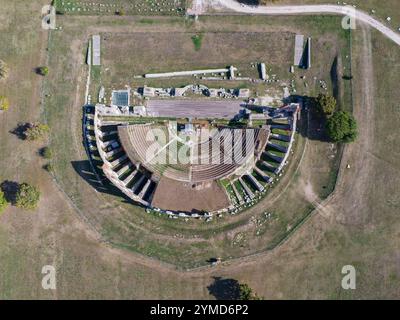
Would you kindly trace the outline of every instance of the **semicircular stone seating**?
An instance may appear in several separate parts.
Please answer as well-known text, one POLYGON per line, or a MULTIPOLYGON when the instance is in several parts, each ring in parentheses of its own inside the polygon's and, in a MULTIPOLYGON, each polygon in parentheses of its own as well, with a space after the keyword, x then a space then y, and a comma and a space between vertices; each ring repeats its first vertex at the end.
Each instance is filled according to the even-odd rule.
MULTIPOLYGON (((246 141, 246 131, 241 129, 230 129, 224 128, 212 137, 208 147, 209 149, 209 153, 202 154, 197 164, 192 166, 192 181, 199 181, 214 180, 227 177, 236 171, 242 164, 246 162, 248 158, 254 155, 254 149, 252 148, 254 140, 250 144, 250 141, 246 141), (245 154, 243 156, 243 150, 246 150, 245 154)), ((258 129, 252 131, 254 139, 257 139, 258 133, 258 129)))
POLYGON ((109 125, 100 121, 97 114, 95 114, 94 121, 94 130, 99 154, 103 162, 103 172, 108 179, 127 196, 134 201, 147 206, 150 204, 156 188, 156 183, 148 172, 140 169, 140 164, 133 163, 127 155, 120 140, 118 133, 120 129, 115 125, 109 125))
MULTIPOLYGON (((150 206, 159 180, 164 176, 174 180, 193 183, 199 183, 228 178, 233 191, 239 203, 251 201, 256 197, 259 192, 264 192, 266 184, 271 183, 285 165, 291 149, 296 129, 296 120, 299 110, 299 105, 291 105, 279 109, 275 112, 270 125, 266 128, 219 128, 205 135, 201 141, 195 141, 191 144, 187 144, 190 162, 183 161, 174 153, 176 145, 180 153, 183 142, 179 137, 173 136, 168 127, 152 123, 129 125, 125 123, 103 122, 96 110, 89 129, 94 131, 97 150, 103 163, 102 169, 106 177, 129 198, 146 206, 150 206), (268 159, 262 158, 264 154, 268 159)), ((201 129, 197 129, 196 134, 200 137, 201 129)))
MULTIPOLYGON (((247 143, 244 129, 221 129, 206 141, 192 145, 192 151, 195 147, 200 152, 195 155, 196 159, 191 159, 191 163, 180 163, 173 154, 171 158, 169 141, 164 141, 161 139, 157 139, 154 135, 155 130, 162 130, 167 137, 168 134, 166 128, 158 125, 148 124, 139 124, 135 125, 122 125, 118 127, 118 133, 125 151, 130 160, 137 165, 141 165, 158 177, 164 176, 176 180, 194 183, 220 179, 228 176, 234 172, 246 159, 254 154, 254 149, 249 148, 250 151, 243 157, 242 149, 245 148, 247 143)), ((259 130, 255 129, 253 139, 251 147, 258 136, 259 130)))
POLYGON ((150 124, 140 124, 138 125, 134 125, 120 126, 118 129, 123 145, 130 159, 134 162, 141 165, 151 172, 159 178, 164 175, 172 179, 183 181, 187 181, 189 178, 189 167, 176 163, 169 163, 169 152, 167 141, 163 141, 154 136, 154 130, 162 130, 167 137, 167 131, 163 127, 150 124))

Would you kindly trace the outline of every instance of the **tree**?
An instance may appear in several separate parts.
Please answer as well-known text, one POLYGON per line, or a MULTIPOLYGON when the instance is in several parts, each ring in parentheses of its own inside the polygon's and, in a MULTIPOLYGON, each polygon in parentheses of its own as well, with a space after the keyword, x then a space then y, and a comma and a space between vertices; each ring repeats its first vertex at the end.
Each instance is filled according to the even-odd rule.
POLYGON ((0 110, 5 111, 9 109, 9 102, 8 98, 4 96, 0 96, 0 110))
POLYGON ((24 131, 24 135, 25 139, 30 140, 30 141, 37 140, 41 138, 47 133, 49 132, 49 127, 45 124, 38 123, 34 124, 28 124, 26 130, 24 131))
POLYGON ((0 192, 0 215, 8 205, 8 203, 5 196, 4 192, 1 189, 0 192))
POLYGON ((338 111, 333 114, 327 121, 326 126, 326 130, 329 137, 332 141, 337 142, 347 142, 345 143, 353 142, 357 137, 357 125, 356 121, 353 116, 349 113, 344 111, 338 111))
POLYGON ((319 111, 320 112, 325 115, 330 116, 328 115, 332 115, 335 110, 337 105, 337 101, 336 100, 333 96, 324 94, 319 94, 316 99, 317 107, 319 111))
POLYGON ((0 61, 0 80, 5 79, 8 77, 9 70, 5 62, 1 60, 0 61))
POLYGON ((240 295, 239 300, 261 300, 262 298, 257 295, 258 294, 253 293, 253 291, 248 284, 240 284, 239 287, 239 293, 240 295))
POLYGON ((16 196, 16 206, 23 209, 32 210, 36 208, 40 198, 40 191, 35 187, 26 183, 22 183, 19 187, 19 189, 16 196))
POLYGON ((44 66, 40 67, 36 69, 38 74, 39 74, 43 76, 49 75, 48 74, 49 70, 47 66, 44 66))

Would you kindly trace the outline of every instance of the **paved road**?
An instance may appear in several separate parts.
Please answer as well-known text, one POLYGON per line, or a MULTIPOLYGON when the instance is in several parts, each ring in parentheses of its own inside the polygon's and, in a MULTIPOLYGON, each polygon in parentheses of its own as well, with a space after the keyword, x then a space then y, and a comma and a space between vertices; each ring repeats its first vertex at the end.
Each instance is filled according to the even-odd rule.
POLYGON ((336 5, 304 5, 282 6, 249 6, 243 5, 233 0, 213 0, 211 3, 218 6, 222 6, 237 12, 240 12, 252 14, 279 15, 310 14, 337 14, 352 17, 369 25, 380 32, 400 46, 400 34, 395 32, 377 20, 366 13, 352 7, 336 5))

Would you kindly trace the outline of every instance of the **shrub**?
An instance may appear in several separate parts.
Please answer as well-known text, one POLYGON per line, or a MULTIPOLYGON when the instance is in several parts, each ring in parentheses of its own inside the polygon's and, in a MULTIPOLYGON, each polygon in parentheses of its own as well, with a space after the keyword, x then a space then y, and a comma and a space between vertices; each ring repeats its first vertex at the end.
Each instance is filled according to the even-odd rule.
POLYGON ((49 75, 48 74, 49 70, 47 66, 44 66, 37 68, 37 73, 43 76, 49 75))
POLYGON ((52 164, 51 163, 47 163, 47 164, 43 166, 44 169, 50 173, 52 173, 54 170, 54 168, 52 164))
POLYGON ((326 126, 326 130, 329 137, 332 141, 337 142, 353 142, 357 137, 357 125, 356 121, 353 116, 349 113, 344 111, 338 111, 333 114, 327 121, 326 126))
POLYGON ((0 96, 0 110, 5 111, 9 109, 9 103, 8 98, 7 98, 4 96, 0 96))
POLYGON ((46 134, 49 132, 49 128, 47 125, 39 123, 35 124, 29 124, 24 132, 24 135, 25 139, 30 140, 30 141, 37 140, 41 138, 46 134))
POLYGON ((262 298, 257 295, 258 294, 253 293, 253 291, 248 284, 240 284, 239 287, 239 293, 240 295, 239 300, 261 300, 262 298))
POLYGON ((0 214, 2 213, 7 206, 8 204, 7 200, 3 191, 1 189, 0 191, 0 214))
POLYGON ((9 70, 5 62, 1 60, 0 61, 0 80, 5 79, 8 77, 9 70))
POLYGON ((201 34, 197 35, 195 35, 191 37, 194 47, 196 51, 200 50, 201 48, 203 37, 203 35, 201 34))
POLYGON ((40 191, 35 187, 26 183, 22 183, 19 187, 19 189, 16 196, 16 206, 23 209, 32 210, 36 208, 40 198, 40 191))

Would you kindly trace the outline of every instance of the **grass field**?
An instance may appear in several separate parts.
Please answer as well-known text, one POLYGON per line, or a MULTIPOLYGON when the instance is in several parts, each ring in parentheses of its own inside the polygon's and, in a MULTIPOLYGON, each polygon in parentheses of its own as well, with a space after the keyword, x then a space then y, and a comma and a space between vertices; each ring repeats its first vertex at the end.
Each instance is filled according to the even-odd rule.
MULTIPOLYGON (((1 13, 0 39, 10 44, 0 48, 0 58, 12 66, 8 83, 0 83, 0 90, 9 96, 11 107, 7 113, 0 115, 1 141, 0 180, 30 181, 42 189, 42 197, 38 211, 28 213, 10 206, 0 218, 0 298, 208 298, 212 298, 207 288, 213 281, 213 276, 237 279, 248 283, 260 294, 268 298, 326 298, 330 299, 395 298, 399 297, 400 271, 398 265, 398 230, 400 149, 397 122, 400 118, 395 87, 400 80, 398 47, 377 33, 359 28, 353 35, 353 85, 354 113, 359 122, 360 136, 358 141, 344 150, 343 169, 334 195, 307 219, 303 219, 325 194, 326 186, 332 179, 326 163, 336 151, 328 143, 298 138, 298 149, 307 142, 305 155, 297 172, 292 174, 291 168, 272 192, 279 193, 288 185, 283 195, 270 203, 265 202, 260 212, 253 208, 247 213, 208 226, 169 220, 146 214, 121 201, 120 197, 96 192, 80 175, 82 169, 87 169, 80 133, 81 107, 85 81, 83 66, 85 30, 98 21, 97 29, 110 33, 114 27, 121 33, 132 27, 89 18, 74 27, 77 16, 71 16, 69 22, 60 19, 64 27, 63 34, 52 33, 49 48, 50 77, 43 79, 33 73, 33 68, 46 63, 46 33, 42 33, 36 20, 30 19, 33 13, 40 12, 40 2, 26 5, 25 1, 0 1, 1 13), (298 224, 302 225, 286 242, 273 251, 247 259, 238 260, 210 269, 187 273, 173 271, 164 264, 129 253, 130 249, 169 259, 179 253, 187 262, 188 246, 194 259, 203 261, 205 255, 243 255, 256 248, 277 243, 298 224), (19 121, 33 121, 41 118, 49 122, 53 131, 50 138, 54 151, 58 183, 67 194, 59 190, 56 183, 43 169, 37 150, 46 142, 30 144, 9 133, 19 121), (141 239, 142 243, 133 241, 128 250, 109 247, 97 238, 96 228, 107 228, 109 233, 119 229, 141 239), (357 290, 349 292, 340 289, 341 266, 352 263, 357 269, 357 290), (57 291, 41 290, 41 266, 53 263, 57 269, 57 291), (48 96, 42 107, 39 98, 42 79, 48 96), (250 222, 253 215, 260 221, 257 225, 261 236, 251 236, 257 230, 253 223, 243 224, 242 219, 250 222), (272 219, 265 223, 261 213, 266 210, 273 212, 272 219), (125 223, 113 224, 115 217, 125 223), (199 232, 200 238, 187 238, 199 232), (285 183, 292 176, 295 183, 285 183), (152 231, 152 238, 148 238, 148 228, 152 231), (351 164, 351 169, 344 169, 347 163, 351 164)), ((312 19, 301 22, 295 18, 297 30, 312 28, 312 19)), ((154 24, 138 23, 139 18, 132 20, 142 32, 154 24)), ((219 30, 234 25, 227 16, 224 27, 213 27, 219 30)), ((274 19, 266 18, 271 25, 274 19)))
POLYGON ((195 26, 183 19, 180 24, 175 20, 152 18, 155 24, 138 27, 134 32, 108 32, 103 34, 102 48, 103 52, 103 63, 100 72, 96 72, 91 92, 95 97, 101 85, 106 88, 106 96, 112 90, 128 85, 134 88, 145 85, 160 87, 181 87, 189 83, 203 84, 209 87, 242 88, 250 88, 253 94, 262 96, 273 90, 282 96, 282 86, 293 86, 292 94, 314 94, 320 91, 319 81, 322 80, 328 84, 328 90, 339 81, 339 87, 335 89, 338 100, 344 100, 343 105, 349 105, 351 91, 349 87, 349 81, 342 81, 341 74, 337 75, 335 57, 340 61, 340 73, 350 69, 349 32, 343 31, 338 35, 330 32, 340 24, 340 19, 329 17, 291 17, 290 22, 285 30, 278 30, 275 26, 285 22, 287 18, 274 18, 274 22, 267 18, 258 16, 252 17, 242 16, 238 17, 224 16, 218 17, 206 16, 201 18, 195 26), (266 63, 268 74, 281 82, 267 85, 245 81, 220 81, 202 80, 191 77, 171 79, 134 79, 135 76, 147 73, 208 68, 219 68, 231 65, 238 67, 238 74, 243 77, 259 78, 257 64, 260 60, 266 63), (297 69, 295 76, 289 72, 293 60, 294 34, 299 31, 296 25, 304 25, 303 32, 313 37, 313 71, 297 69), (193 43, 193 38, 201 29, 201 47, 197 49, 193 43), (325 38, 318 37, 318 32, 325 33, 325 38), (329 66, 325 63, 326 59, 330 62, 329 66), (170 30, 180 30, 171 33, 170 30), (336 49, 340 45, 340 52, 336 49))

